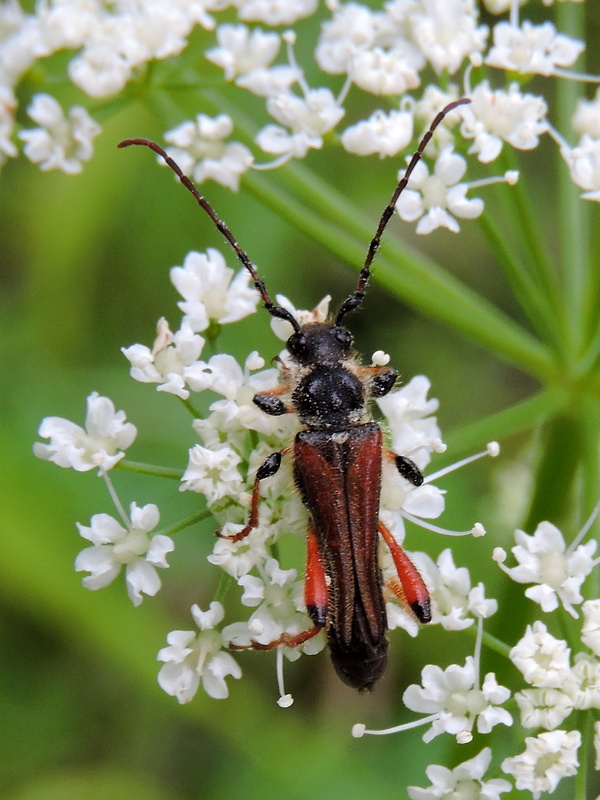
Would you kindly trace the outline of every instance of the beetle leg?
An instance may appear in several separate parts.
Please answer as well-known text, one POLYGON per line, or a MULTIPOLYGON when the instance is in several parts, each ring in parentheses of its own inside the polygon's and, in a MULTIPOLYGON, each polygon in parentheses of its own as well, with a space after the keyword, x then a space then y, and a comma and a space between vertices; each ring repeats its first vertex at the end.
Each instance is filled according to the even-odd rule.
POLYGON ((357 367, 356 372, 357 376, 366 387, 369 397, 375 398, 382 397, 389 393, 393 387, 397 379, 398 375, 397 371, 386 367, 374 366, 370 367, 357 367))
POLYGON ((277 386, 272 389, 256 394, 253 398, 253 403, 264 412, 270 415, 277 416, 295 411, 293 407, 287 405, 279 396, 284 395, 289 393, 291 389, 291 377, 289 368, 284 366, 284 370, 283 381, 277 386))
POLYGON ((312 525, 310 524, 307 536, 307 560, 305 582, 305 600, 308 614, 316 627, 322 628, 326 625, 328 610, 328 591, 326 575, 318 549, 317 539, 312 525))
POLYGON ((384 450, 385 454, 388 459, 394 463, 400 475, 415 486, 421 486, 424 480, 422 472, 414 462, 406 456, 398 455, 390 450, 384 450))
POLYGON ((391 590, 398 598, 417 618, 422 623, 427 623, 431 621, 430 596, 421 575, 385 525, 379 520, 378 529, 390 551, 395 565, 399 583, 394 580, 390 581, 388 585, 391 590))
POLYGON ((275 641, 263 644, 254 641, 248 645, 237 645, 231 642, 227 645, 229 649, 238 651, 251 649, 255 650, 264 651, 273 649, 279 646, 285 646, 290 648, 294 648, 303 644, 321 632, 322 626, 315 626, 298 634, 292 634, 284 633, 275 641))
POLYGON ((220 538, 235 542, 242 540, 258 525, 258 521, 260 494, 260 481, 276 474, 280 467, 282 457, 286 450, 273 453, 269 455, 258 469, 256 475, 253 487, 250 514, 248 523, 239 533, 228 536, 222 535, 218 530, 215 535, 220 538))
POLYGON ((309 525, 307 537, 307 560, 305 584, 305 600, 308 614, 314 623, 313 627, 298 634, 291 634, 285 633, 275 641, 263 644, 254 641, 249 645, 237 645, 230 643, 229 648, 235 650, 253 649, 258 650, 269 650, 281 645, 293 648, 297 647, 317 635, 326 626, 328 603, 328 594, 326 576, 318 550, 318 546, 313 526, 309 525))

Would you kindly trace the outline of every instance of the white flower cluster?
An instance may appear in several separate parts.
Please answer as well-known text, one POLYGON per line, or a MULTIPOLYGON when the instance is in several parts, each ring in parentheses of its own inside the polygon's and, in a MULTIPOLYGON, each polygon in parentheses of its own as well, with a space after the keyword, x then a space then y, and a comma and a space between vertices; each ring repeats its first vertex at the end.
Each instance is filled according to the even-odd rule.
POLYGON ((467 800, 478 798, 482 800, 498 800, 501 794, 509 791, 512 787, 508 781, 501 779, 494 779, 484 782, 482 779, 490 765, 492 757, 492 750, 486 747, 477 756, 462 763, 452 770, 440 765, 430 765, 425 772, 433 784, 425 789, 415 786, 406 787, 410 800, 456 800, 467 800))
MULTIPOLYGON (((582 605, 583 619, 580 636, 581 644, 590 649, 577 652, 573 658, 567 642, 552 635, 545 623, 539 620, 528 626, 523 636, 511 650, 509 656, 529 686, 515 694, 522 727, 526 729, 544 729, 540 734, 525 739, 526 747, 524 753, 504 759, 502 771, 514 777, 516 788, 529 791, 535 800, 546 792, 553 792, 562 778, 577 774, 579 766, 577 753, 582 741, 580 718, 573 730, 560 728, 574 711, 600 710, 600 600, 583 601, 580 589, 585 579, 600 561, 591 559, 597 544, 595 540, 580 544, 600 510, 598 506, 578 536, 566 547, 562 533, 549 522, 541 522, 531 537, 518 529, 515 534, 517 544, 512 550, 519 564, 511 569, 504 567, 505 552, 499 549, 494 554, 495 559, 512 579, 519 583, 533 583, 524 593, 546 612, 557 611, 560 603, 573 618, 579 616, 573 605, 582 605)), ((600 764, 600 741, 596 740, 597 760, 600 764)))
POLYGON ((535 532, 531 536, 520 530, 515 531, 516 546, 511 549, 520 565, 509 569, 503 565, 507 555, 501 547, 494 550, 494 558, 510 578, 519 583, 529 583, 534 584, 524 592, 526 596, 540 605, 543 611, 550 612, 558 608, 560 601, 569 614, 575 618, 579 615, 573 606, 583 603, 583 597, 580 592, 581 586, 598 562, 592 558, 597 548, 597 541, 591 540, 585 544, 579 543, 583 537, 581 533, 567 548, 561 531, 550 523, 545 521, 539 524, 535 532))
MULTIPOLYGON (((517 789, 527 791, 535 800, 555 790, 562 779, 576 774, 579 768, 578 751, 582 743, 582 722, 580 716, 569 731, 562 726, 574 712, 600 711, 600 600, 583 600, 580 590, 586 578, 600 562, 593 559, 597 541, 582 542, 600 511, 600 502, 584 526, 567 548, 561 531, 549 522, 541 522, 532 536, 518 529, 515 534, 517 545, 511 549, 519 563, 515 568, 504 567, 506 553, 499 547, 494 552, 494 559, 514 582, 534 584, 524 592, 546 612, 556 611, 560 605, 574 618, 580 617, 574 606, 581 605, 583 617, 579 642, 587 648, 573 655, 567 641, 554 637, 540 619, 531 624, 507 655, 529 686, 513 695, 520 713, 520 724, 524 730, 543 729, 535 736, 525 737, 525 751, 503 759, 500 767, 505 774, 513 777, 517 789)), ((512 697, 509 688, 499 685, 493 672, 479 682, 479 658, 483 619, 495 613, 498 603, 484 598, 482 584, 472 590, 468 570, 455 567, 449 549, 438 558, 437 566, 423 553, 412 554, 414 561, 432 589, 433 619, 450 629, 463 629, 472 624, 469 614, 478 620, 478 637, 474 657, 467 657, 464 667, 454 663, 445 669, 429 664, 422 670, 422 684, 408 686, 402 699, 407 708, 427 715, 420 720, 383 731, 370 731, 360 724, 354 727, 353 735, 394 733, 423 725, 430 725, 423 736, 425 743, 446 732, 454 735, 459 743, 471 742, 475 728, 479 734, 489 733, 498 724, 513 726, 513 716, 502 706, 512 697)), ((410 800, 427 800, 457 798, 496 798, 513 787, 505 779, 482 780, 492 760, 492 748, 485 748, 475 758, 465 761, 452 770, 440 765, 429 766, 425 772, 433 784, 427 788, 407 787, 410 800)), ((595 723, 596 768, 600 770, 600 724, 595 723)))
POLYGON ((471 731, 475 725, 479 733, 489 733, 497 724, 512 725, 512 717, 508 711, 500 706, 509 699, 511 693, 506 687, 499 685, 493 673, 487 673, 480 687, 478 670, 473 658, 468 656, 463 668, 455 663, 444 670, 435 665, 427 665, 422 672, 422 687, 414 684, 407 688, 403 697, 404 704, 411 710, 431 715, 432 725, 423 736, 423 741, 428 742, 444 732, 455 735, 460 743, 465 743, 472 739, 471 731))
MULTIPOLYGON (((535 148, 546 130, 559 142, 573 179, 588 199, 600 200, 598 102, 580 101, 572 122, 581 139, 574 148, 548 123, 545 98, 525 92, 512 80, 516 74, 568 77, 585 44, 557 31, 551 22, 518 21, 518 0, 487 2, 488 9, 497 15, 511 9, 510 19, 481 25, 476 0, 388 0, 377 10, 357 2, 332 2, 314 46, 315 70, 321 70, 321 85, 310 86, 293 53, 296 34, 267 29, 288 26, 318 11, 317 0, 196 0, 105 3, 100 0, 48 0, 28 14, 15 2, 5 3, 0 11, 0 158, 16 157, 15 126, 19 85, 33 65, 60 51, 73 52, 65 75, 82 95, 82 102, 65 113, 57 100, 44 91, 34 96, 27 112, 38 127, 16 131, 27 157, 44 169, 78 172, 93 153, 92 141, 101 129, 85 109, 86 99, 109 100, 144 73, 150 62, 160 61, 165 87, 189 79, 189 58, 182 69, 179 59, 197 25, 214 34, 214 41, 201 55, 224 72, 222 77, 259 98, 270 120, 255 135, 256 148, 271 159, 265 164, 256 164, 257 154, 232 137, 236 122, 225 113, 212 118, 202 112, 165 133, 171 154, 198 183, 211 178, 235 191, 247 169, 279 166, 337 138, 350 154, 395 157, 410 145, 417 120, 426 122, 459 93, 472 97, 472 106, 455 111, 436 133, 437 153, 435 165, 419 165, 397 210, 404 221, 418 221, 418 233, 427 233, 441 226, 456 232, 459 219, 471 219, 483 213, 483 199, 466 197, 468 191, 483 184, 463 181, 467 165, 462 155, 454 152, 456 132, 474 141, 470 150, 485 164, 496 160, 505 143, 521 151, 535 148), (357 119, 338 130, 347 113, 345 100, 353 87, 374 97, 374 105, 365 119, 357 119), (426 75, 462 76, 462 86, 444 81, 444 90, 430 83, 418 97, 426 75), (238 21, 218 24, 219 12, 234 6, 238 21), (504 86, 498 86, 500 70, 508 75, 504 86)), ((515 179, 500 175, 485 182, 515 179)))
POLYGON ((126 416, 124 411, 115 412, 115 407, 111 400, 94 393, 87 398, 87 410, 85 429, 68 420, 58 417, 46 417, 39 428, 39 435, 50 440, 49 444, 39 443, 34 444, 34 454, 39 458, 51 461, 61 467, 70 467, 78 471, 86 471, 96 468, 108 470, 114 467, 124 456, 124 450, 132 444, 137 434, 137 430, 133 424, 125 422, 126 416))
POLYGON ((593 101, 579 100, 573 119, 573 127, 576 133, 580 134, 580 139, 574 147, 570 147, 565 141, 559 138, 562 154, 569 168, 573 181, 584 190, 582 197, 589 200, 600 201, 600 90, 598 90, 593 101))

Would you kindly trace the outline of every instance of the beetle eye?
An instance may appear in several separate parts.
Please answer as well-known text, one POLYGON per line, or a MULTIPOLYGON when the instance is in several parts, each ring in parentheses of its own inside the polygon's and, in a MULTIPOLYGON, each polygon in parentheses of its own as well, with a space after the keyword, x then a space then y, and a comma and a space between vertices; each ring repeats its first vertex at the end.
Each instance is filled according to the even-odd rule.
POLYGON ((337 328, 335 335, 336 339, 342 346, 346 347, 350 347, 353 341, 352 334, 347 329, 343 328, 337 328))
POLYGON ((299 356, 306 350, 307 344, 307 338, 305 333, 301 331, 297 331, 287 340, 287 349, 292 355, 299 356))

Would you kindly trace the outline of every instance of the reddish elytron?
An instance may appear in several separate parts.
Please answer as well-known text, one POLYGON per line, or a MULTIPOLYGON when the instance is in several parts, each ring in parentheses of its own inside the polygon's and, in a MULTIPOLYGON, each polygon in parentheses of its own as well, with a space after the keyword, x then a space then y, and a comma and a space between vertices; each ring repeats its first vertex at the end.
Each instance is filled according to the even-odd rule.
MULTIPOLYGON (((436 127, 451 110, 470 101, 464 98, 449 104, 437 115, 419 145, 383 213, 367 253, 355 292, 344 301, 332 322, 300 324, 288 310, 273 303, 253 264, 208 202, 159 145, 147 139, 128 139, 118 146, 143 145, 162 156, 225 237, 252 278, 269 314, 289 322, 295 330, 286 343, 292 362, 278 388, 254 396, 254 403, 268 415, 281 415, 295 410, 304 428, 296 436, 293 446, 295 484, 310 515, 305 591, 306 607, 314 627, 296 636, 287 634, 266 645, 252 644, 255 649, 269 649, 279 645, 298 646, 325 628, 333 664, 342 681, 360 690, 370 689, 384 672, 387 660, 387 621, 377 552, 379 532, 392 554, 399 580, 390 582, 389 587, 423 624, 431 620, 429 595, 420 574, 379 518, 382 457, 392 459, 401 475, 415 486, 421 485, 424 476, 411 460, 383 448, 380 427, 368 417, 367 400, 387 395, 397 380, 396 370, 380 367, 361 367, 354 358, 352 334, 341 324, 346 315, 361 305, 370 275, 371 265, 383 233, 396 204, 436 127)), ((258 523, 260 481, 277 473, 286 450, 271 454, 257 470, 248 525, 232 539, 241 541, 258 523)))

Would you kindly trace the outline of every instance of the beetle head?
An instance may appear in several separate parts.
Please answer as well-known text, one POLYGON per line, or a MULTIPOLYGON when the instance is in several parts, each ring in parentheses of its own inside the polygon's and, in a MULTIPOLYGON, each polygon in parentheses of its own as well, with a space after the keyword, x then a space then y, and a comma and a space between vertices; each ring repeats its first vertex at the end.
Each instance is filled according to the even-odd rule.
POLYGON ((287 348, 294 361, 304 366, 320 364, 336 364, 347 359, 352 354, 353 338, 349 330, 339 325, 335 325, 319 322, 311 322, 303 325, 291 335, 287 342, 287 348))

